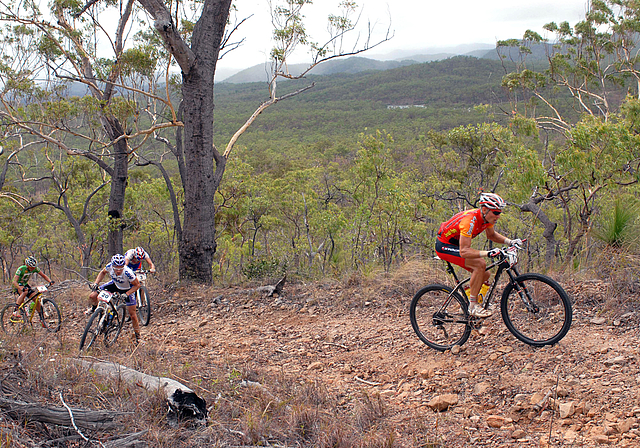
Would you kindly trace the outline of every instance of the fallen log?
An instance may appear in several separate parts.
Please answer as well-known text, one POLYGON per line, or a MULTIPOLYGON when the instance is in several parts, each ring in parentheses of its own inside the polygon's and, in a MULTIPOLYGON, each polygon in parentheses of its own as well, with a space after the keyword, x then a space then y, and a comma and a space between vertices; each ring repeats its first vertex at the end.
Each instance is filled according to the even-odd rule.
POLYGON ((275 285, 271 285, 263 286, 256 288, 256 291, 260 292, 265 294, 265 297, 272 297, 276 295, 281 295, 286 281, 286 273, 275 285))
POLYGON ((37 404, 1 398, 0 399, 0 409, 12 418, 17 420, 24 418, 41 422, 63 426, 73 426, 73 422, 78 428, 93 430, 107 430, 112 429, 118 426, 114 419, 123 414, 106 411, 95 411, 71 408, 71 412, 73 416, 73 421, 68 408, 44 407, 37 404))
POLYGON ((182 420, 189 420, 199 423, 206 423, 207 415, 206 401, 189 388, 181 383, 169 378, 149 375, 112 362, 105 362, 89 361, 75 358, 74 362, 100 375, 122 380, 130 384, 140 386, 149 391, 162 390, 166 396, 168 405, 167 416, 168 422, 173 425, 182 420))

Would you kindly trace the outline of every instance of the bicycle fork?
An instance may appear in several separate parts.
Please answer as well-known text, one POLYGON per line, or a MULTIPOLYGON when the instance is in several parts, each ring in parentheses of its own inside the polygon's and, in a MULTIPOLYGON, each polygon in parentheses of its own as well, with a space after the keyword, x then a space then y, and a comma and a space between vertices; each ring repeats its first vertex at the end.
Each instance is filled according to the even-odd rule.
POLYGON ((534 300, 529 291, 524 283, 520 283, 516 281, 517 271, 515 276, 511 270, 508 271, 510 279, 515 291, 527 310, 532 313, 537 314, 539 311, 539 307, 535 304, 534 300))

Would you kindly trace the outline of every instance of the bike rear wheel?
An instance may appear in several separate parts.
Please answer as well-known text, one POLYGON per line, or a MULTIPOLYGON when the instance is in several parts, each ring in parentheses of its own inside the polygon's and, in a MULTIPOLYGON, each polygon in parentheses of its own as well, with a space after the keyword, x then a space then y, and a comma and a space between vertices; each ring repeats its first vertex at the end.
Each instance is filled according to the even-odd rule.
POLYGON ((4 332, 10 335, 18 335, 24 328, 27 321, 27 317, 23 309, 21 309, 14 303, 6 305, 2 310, 0 317, 2 328, 4 332), (19 313, 19 317, 14 317, 13 314, 15 312, 19 313))
POLYGON ((40 319, 42 323, 44 328, 49 332, 55 333, 60 330, 61 324, 61 313, 56 303, 52 299, 44 298, 41 303, 41 310, 40 319))
POLYGON ((150 298, 146 287, 142 286, 136 293, 138 303, 137 310, 140 323, 142 326, 146 326, 150 323, 151 311, 150 298))
POLYGON ((502 317, 509 331, 519 340, 529 345, 537 347, 556 344, 566 335, 570 328, 572 321, 572 307, 569 297, 560 285, 552 279, 541 274, 529 273, 518 276, 515 280, 516 284, 512 282, 507 285, 501 298, 502 317))
POLYGON ((420 289, 413 298, 410 307, 410 318, 412 326, 420 340, 435 350, 444 351, 450 349, 455 345, 462 346, 468 339, 471 332, 468 315, 468 306, 465 300, 457 293, 453 295, 446 308, 442 308, 453 289, 445 285, 433 284, 420 289))

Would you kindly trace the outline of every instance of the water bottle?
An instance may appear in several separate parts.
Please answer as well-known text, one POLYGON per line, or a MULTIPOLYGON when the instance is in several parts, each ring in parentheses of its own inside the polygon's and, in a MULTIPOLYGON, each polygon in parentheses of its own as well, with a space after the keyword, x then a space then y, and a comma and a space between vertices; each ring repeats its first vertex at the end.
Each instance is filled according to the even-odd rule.
POLYGON ((35 307, 35 301, 32 301, 29 306, 29 312, 30 314, 34 312, 33 311, 35 307))
POLYGON ((113 314, 111 310, 109 308, 107 311, 107 323, 110 324, 112 322, 113 318, 113 314))
POLYGON ((479 304, 482 304, 486 295, 488 291, 490 286, 486 283, 483 283, 478 295, 478 300, 477 300, 479 304))
MULTIPOLYGON (((486 295, 490 288, 489 284, 485 283, 483 283, 480 290, 477 298, 477 302, 478 304, 482 304, 486 295)), ((470 298, 470 287, 468 287, 464 289, 467 298, 470 298)))

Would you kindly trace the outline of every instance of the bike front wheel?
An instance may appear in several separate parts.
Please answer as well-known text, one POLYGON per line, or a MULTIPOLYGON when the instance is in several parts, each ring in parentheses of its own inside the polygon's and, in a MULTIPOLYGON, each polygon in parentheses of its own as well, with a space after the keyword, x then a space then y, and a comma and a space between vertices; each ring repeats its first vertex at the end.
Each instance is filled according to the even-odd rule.
POLYGON ((136 293, 137 303, 137 310, 140 323, 143 326, 147 326, 149 323, 151 315, 151 311, 150 298, 146 287, 142 286, 136 293))
POLYGON ((410 307, 410 318, 412 326, 420 340, 435 350, 444 351, 450 349, 455 345, 462 346, 468 339, 471 332, 468 315, 468 306, 465 300, 458 294, 454 292, 447 304, 447 299, 452 293, 452 288, 444 285, 434 284, 420 289, 413 298, 410 307))
POLYGON ((102 307, 98 307, 91 316, 88 321, 80 341, 80 350, 88 349, 95 345, 97 340, 103 329, 102 317, 105 311, 102 307))
MULTIPOLYGON (((126 315, 126 307, 123 303, 117 307, 115 314, 106 325, 104 333, 104 340, 105 346, 109 347, 111 345, 115 344, 122 330, 124 323, 126 315)), ((109 312, 113 313, 113 309, 109 312)))
POLYGON ((504 290, 501 301, 502 318, 510 332, 519 340, 529 345, 537 347, 556 344, 566 335, 570 328, 572 321, 572 307, 569 297, 560 285, 552 279, 541 274, 529 273, 516 277, 515 282, 510 282, 504 290))
POLYGON ((49 332, 54 333, 60 330, 61 324, 61 313, 56 303, 52 299, 44 298, 41 303, 41 310, 40 319, 42 323, 44 328, 49 332))
POLYGON ((27 321, 27 317, 23 309, 21 309, 14 303, 6 305, 2 310, 0 317, 2 328, 4 332, 10 335, 18 335, 23 329, 27 321), (14 316, 14 312, 18 314, 18 316, 14 316))

